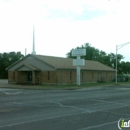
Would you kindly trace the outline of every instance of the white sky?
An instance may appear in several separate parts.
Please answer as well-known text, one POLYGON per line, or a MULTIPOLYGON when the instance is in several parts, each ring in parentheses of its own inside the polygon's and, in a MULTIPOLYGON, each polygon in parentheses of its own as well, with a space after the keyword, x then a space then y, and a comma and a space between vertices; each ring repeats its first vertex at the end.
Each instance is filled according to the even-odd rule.
MULTIPOLYGON (((130 0, 0 0, 0 53, 7 52, 16 51, 14 52, 20 51, 25 55, 25 48, 27 48, 27 54, 32 52, 32 35, 33 23, 35 26, 35 34, 36 52, 37 54, 57 56, 66 57, 67 52, 68 52, 72 49, 82 45, 87 42, 88 42, 93 46, 108 53, 115 53, 116 49, 116 45, 119 45, 130 41, 130 20, 129 16, 130 10, 130 0)), ((124 61, 130 61, 129 53, 130 43, 121 49, 117 52, 121 54, 125 57, 124 61)))

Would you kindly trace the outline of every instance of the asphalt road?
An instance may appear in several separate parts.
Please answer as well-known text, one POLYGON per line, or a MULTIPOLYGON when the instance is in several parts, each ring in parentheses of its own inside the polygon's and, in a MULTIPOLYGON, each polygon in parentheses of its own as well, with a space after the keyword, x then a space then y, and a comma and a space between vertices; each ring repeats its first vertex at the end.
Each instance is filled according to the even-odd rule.
MULTIPOLYGON (((130 87, 120 87, 110 86, 112 87, 96 88, 89 89, 67 90, 38 90, 6 89, 0 88, 0 130, 119 130, 117 124, 119 119, 123 117, 126 121, 130 119, 130 87)), ((128 128, 123 128, 126 129, 128 128)))

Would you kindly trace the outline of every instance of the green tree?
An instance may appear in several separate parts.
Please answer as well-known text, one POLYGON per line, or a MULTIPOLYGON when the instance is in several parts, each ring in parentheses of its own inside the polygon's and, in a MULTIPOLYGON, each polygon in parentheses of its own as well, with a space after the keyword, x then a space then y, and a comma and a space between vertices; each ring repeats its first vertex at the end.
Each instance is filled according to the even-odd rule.
MULTIPOLYGON (((75 49, 79 49, 82 48, 86 49, 86 55, 84 56, 81 57, 84 58, 86 60, 94 60, 98 58, 99 54, 99 50, 94 47, 90 47, 92 46, 88 43, 86 43, 80 47, 75 48, 75 49)), ((67 57, 70 58, 76 58, 72 56, 72 50, 74 49, 71 49, 71 51, 67 53, 67 57)))
POLYGON ((122 61, 120 65, 121 72, 125 74, 130 73, 130 62, 126 62, 122 61))
MULTIPOLYGON (((116 55, 113 53, 108 54, 104 51, 101 50, 100 52, 100 50, 96 48, 91 46, 89 43, 86 43, 80 47, 75 48, 75 49, 82 48, 86 49, 86 55, 81 57, 84 58, 86 60, 92 60, 100 62, 106 65, 115 69, 116 67, 116 55)), ((123 55, 118 54, 117 56, 118 72, 121 73, 122 73, 121 64, 121 60, 124 58, 123 55)), ((70 54, 72 54, 72 49, 71 51, 67 53, 67 57, 70 58, 77 58, 75 57, 74 57, 70 54)))
POLYGON ((18 53, 14 52, 8 52, 10 53, 3 52, 5 53, 0 53, 0 78, 7 78, 8 76, 8 74, 6 70, 5 71, 6 68, 14 63, 24 57, 25 56, 20 53, 22 52, 16 52, 18 53))

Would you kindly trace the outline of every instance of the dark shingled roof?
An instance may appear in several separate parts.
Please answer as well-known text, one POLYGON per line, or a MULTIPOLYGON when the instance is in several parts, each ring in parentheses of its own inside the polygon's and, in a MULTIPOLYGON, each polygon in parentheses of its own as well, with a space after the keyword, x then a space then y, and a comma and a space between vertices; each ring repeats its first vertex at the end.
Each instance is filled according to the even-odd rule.
MULTIPOLYGON (((57 57, 52 56, 38 55, 36 55, 30 54, 26 56, 22 59, 13 64, 7 68, 5 69, 7 70, 18 63, 26 58, 26 57, 31 56, 51 66, 55 68, 56 69, 76 69, 76 66, 73 66, 73 59, 69 58, 57 57)), ((86 60, 85 62, 85 66, 81 66, 81 69, 83 70, 87 70, 102 71, 114 71, 116 70, 103 64, 97 61, 86 60)), ((33 71, 34 69, 35 71, 36 67, 28 64, 28 66, 26 63, 26 67, 27 65, 30 69, 31 67, 33 71)))
MULTIPOLYGON (((56 57, 52 56, 38 55, 34 55, 30 54, 31 56, 36 58, 56 68, 57 69, 75 69, 76 67, 77 66, 73 66, 72 61, 73 63, 73 59, 69 58, 56 57)), ((114 71, 116 70, 103 64, 97 61, 86 60, 85 62, 85 66, 81 66, 81 69, 86 70, 95 70, 99 71, 97 70, 106 71, 114 71)))

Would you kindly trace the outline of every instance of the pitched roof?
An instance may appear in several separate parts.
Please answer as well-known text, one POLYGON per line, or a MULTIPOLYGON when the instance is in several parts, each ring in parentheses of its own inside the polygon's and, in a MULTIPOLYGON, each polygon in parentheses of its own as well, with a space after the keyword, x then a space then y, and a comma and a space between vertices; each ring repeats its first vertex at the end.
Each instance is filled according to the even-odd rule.
MULTIPOLYGON (((36 58, 56 68, 57 69, 75 69, 76 67, 77 66, 73 66, 72 61, 73 63, 73 59, 69 58, 56 57, 52 56, 38 55, 32 55, 31 53, 31 56, 36 58)), ((88 70, 95 70, 99 71, 97 70, 106 71, 114 71, 116 70, 103 64, 97 61, 86 60, 85 62, 85 66, 81 66, 81 69, 88 70)))
MULTIPOLYGON (((14 66, 21 61, 25 59, 27 58, 25 57, 31 56, 41 61, 42 61, 41 63, 43 62, 53 67, 56 69, 76 69, 76 66, 73 66, 73 59, 69 58, 57 57, 52 56, 38 55, 36 55, 30 54, 26 56, 22 59, 13 64, 7 68, 5 69, 7 70, 13 66, 14 66)), ((81 69, 85 70, 89 70, 104 71, 114 71, 116 70, 103 64, 97 61, 86 60, 85 62, 85 66, 81 66, 81 69)), ((36 66, 32 66, 32 65, 27 64, 25 65, 33 70, 38 69, 36 66)))
POLYGON ((34 66, 33 66, 29 64, 23 64, 19 67, 15 69, 17 70, 21 70, 23 66, 25 69, 25 67, 31 70, 36 70, 34 71, 39 70, 39 69, 34 66))

